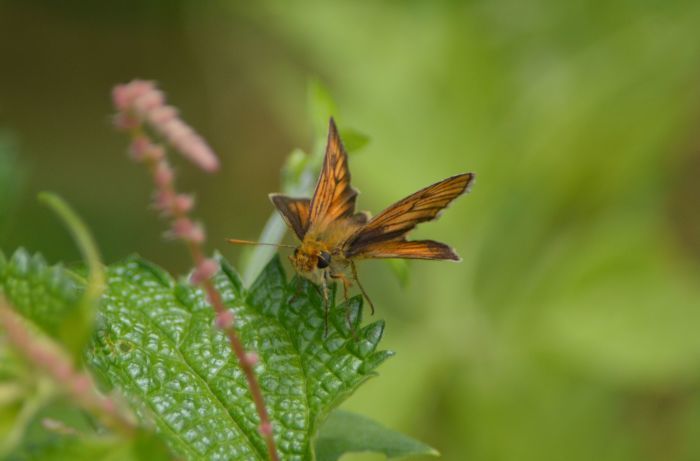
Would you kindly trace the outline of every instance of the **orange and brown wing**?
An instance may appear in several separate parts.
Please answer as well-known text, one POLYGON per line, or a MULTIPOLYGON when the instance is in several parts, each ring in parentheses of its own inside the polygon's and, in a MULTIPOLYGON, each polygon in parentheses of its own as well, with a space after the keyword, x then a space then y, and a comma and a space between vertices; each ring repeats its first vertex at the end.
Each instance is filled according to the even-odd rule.
POLYGON ((303 240, 309 226, 310 204, 310 200, 306 198, 294 198, 286 196, 282 194, 269 194, 270 199, 282 216, 286 223, 295 233, 300 240, 303 240))
POLYGON ((460 257, 456 253, 451 247, 442 243, 430 240, 404 241, 405 240, 397 241, 382 242, 365 245, 356 257, 369 258, 391 258, 414 259, 447 260, 460 261, 460 257))
POLYGON ((474 178, 473 173, 465 173, 448 178, 418 191, 391 206, 372 219, 345 242, 344 247, 346 256, 379 257, 418 258, 421 251, 424 259, 456 259, 457 255, 448 246, 430 241, 422 241, 410 242, 405 241, 406 234, 416 227, 419 223, 433 220, 437 218, 441 210, 448 206, 453 200, 467 191, 474 178), (381 253, 380 249, 382 245, 389 245, 397 256, 375 256, 381 253))
POLYGON ((329 133, 322 170, 312 198, 310 204, 310 227, 320 231, 324 229, 331 223, 339 219, 353 216, 357 191, 352 188, 350 183, 351 177, 348 166, 348 158, 339 136, 335 123, 331 117, 329 125, 329 133))

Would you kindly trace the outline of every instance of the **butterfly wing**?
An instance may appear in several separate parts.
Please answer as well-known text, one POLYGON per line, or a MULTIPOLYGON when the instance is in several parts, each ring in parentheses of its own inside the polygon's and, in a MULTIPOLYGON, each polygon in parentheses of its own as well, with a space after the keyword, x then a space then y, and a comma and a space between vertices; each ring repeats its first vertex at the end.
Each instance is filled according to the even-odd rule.
POLYGON ((384 258, 447 259, 458 260, 458 256, 449 246, 429 240, 409 242, 405 240, 407 234, 420 223, 436 219, 441 211, 450 204, 453 200, 467 191, 474 178, 473 173, 465 173, 448 178, 418 191, 389 207, 372 219, 351 236, 344 244, 344 252, 347 257, 384 258))
POLYGON ((332 118, 329 124, 329 134, 321 173, 310 203, 310 227, 315 231, 321 231, 334 221, 352 216, 354 212, 357 191, 351 187, 350 182, 351 176, 349 171, 347 154, 340 139, 337 128, 332 118))
POLYGON ((310 200, 306 198, 294 198, 281 194, 269 194, 270 199, 282 216, 287 225, 292 229, 300 240, 303 240, 309 226, 310 200))
POLYGON ((355 255, 356 257, 373 258, 390 258, 413 259, 446 260, 460 261, 460 258, 451 247, 442 243, 431 240, 423 240, 411 241, 399 240, 397 241, 382 242, 365 245, 359 253, 355 255))

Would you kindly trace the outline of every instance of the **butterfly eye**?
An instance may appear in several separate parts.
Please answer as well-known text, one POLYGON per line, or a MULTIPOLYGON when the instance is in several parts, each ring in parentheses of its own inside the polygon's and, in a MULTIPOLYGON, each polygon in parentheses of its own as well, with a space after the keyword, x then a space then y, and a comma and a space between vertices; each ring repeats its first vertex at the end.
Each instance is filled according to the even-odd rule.
POLYGON ((331 257, 329 253, 324 251, 321 251, 319 255, 318 254, 317 266, 320 270, 329 266, 331 257))

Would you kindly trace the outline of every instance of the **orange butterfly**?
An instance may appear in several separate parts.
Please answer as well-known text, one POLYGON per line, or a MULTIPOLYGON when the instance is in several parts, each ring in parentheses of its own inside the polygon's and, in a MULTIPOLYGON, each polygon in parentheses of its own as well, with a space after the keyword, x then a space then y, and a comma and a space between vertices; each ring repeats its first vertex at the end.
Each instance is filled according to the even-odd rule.
MULTIPOLYGON (((406 235, 420 223, 436 219, 442 209, 459 196, 467 192, 475 176, 471 172, 450 177, 418 191, 392 205, 373 218, 366 212, 355 213, 356 190, 351 187, 347 156, 334 122, 331 117, 323 166, 312 198, 294 198, 279 194, 270 194, 270 199, 301 242, 290 257, 292 265, 300 275, 322 287, 324 299, 328 307, 328 283, 338 280, 342 282, 346 300, 348 291, 354 279, 374 312, 374 307, 358 279, 355 260, 374 258, 389 258, 447 260, 460 261, 459 257, 452 248, 445 244, 430 240, 406 241, 406 235)), ((230 243, 255 243, 231 238, 230 243)))

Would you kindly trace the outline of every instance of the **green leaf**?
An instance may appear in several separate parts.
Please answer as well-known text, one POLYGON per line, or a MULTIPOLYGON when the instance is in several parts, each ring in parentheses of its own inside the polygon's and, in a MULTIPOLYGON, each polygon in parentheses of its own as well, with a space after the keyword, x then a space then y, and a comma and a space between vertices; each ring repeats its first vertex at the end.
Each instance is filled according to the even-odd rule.
POLYGON ((397 259, 390 259, 386 261, 395 277, 396 277, 401 287, 405 288, 408 284, 410 276, 409 265, 407 260, 397 259))
POLYGON ((19 248, 7 262, 0 251, 0 290, 19 313, 30 320, 51 337, 59 339, 66 318, 72 318, 83 296, 85 286, 84 281, 60 265, 49 266, 40 254, 30 255, 26 250, 19 248))
POLYGON ((361 150, 368 144, 370 140, 369 136, 354 129, 350 128, 340 129, 340 135, 344 146, 349 154, 353 154, 361 150))
MULTIPOLYGON (((89 363, 108 383, 117 387, 138 405, 144 418, 152 419, 173 450, 187 459, 267 459, 266 447, 258 432, 259 421, 243 375, 222 333, 213 327, 213 312, 201 291, 183 283, 176 283, 162 270, 137 257, 109 268, 107 289, 103 298, 98 334, 88 356, 89 363)), ((289 285, 279 259, 274 258, 248 292, 244 290, 234 270, 224 261, 215 282, 226 304, 236 315, 237 329, 246 348, 257 352, 260 358, 256 370, 274 426, 276 443, 284 460, 311 460, 313 435, 328 413, 359 386, 390 353, 376 350, 384 326, 380 321, 359 329, 362 302, 359 296, 331 309, 328 335, 324 338, 324 311, 318 290, 308 282, 296 279, 289 285), (356 332, 356 340, 346 319, 346 312, 356 332)))
POLYGON ((374 452, 383 454, 390 459, 418 455, 440 456, 437 451, 429 446, 400 433, 387 428, 374 421, 363 416, 345 411, 335 410, 329 417, 319 432, 318 438, 315 442, 317 461, 337 461, 344 453, 359 452, 374 452))
MULTIPOLYGON (((103 295, 95 341, 87 353, 88 363, 105 385, 117 387, 132 400, 145 420, 153 421, 170 447, 188 459, 204 459, 218 454, 235 459, 265 459, 265 448, 257 430, 259 422, 243 376, 222 334, 213 327, 213 311, 200 291, 184 283, 177 283, 163 270, 138 258, 108 268, 107 291, 103 295)), ((288 284, 279 260, 275 257, 249 291, 245 291, 235 271, 224 260, 216 281, 227 305, 236 313, 238 330, 247 349, 256 351, 261 356, 257 371, 275 429, 275 436, 283 459, 308 459, 312 453, 311 440, 328 413, 359 386, 392 353, 375 350, 383 332, 383 322, 375 322, 360 329, 362 300, 358 296, 330 310, 328 335, 324 336, 324 309, 317 288, 305 280, 295 279, 288 284)), ((78 303, 82 296, 84 281, 60 266, 49 267, 41 257, 19 249, 8 262, 0 256, 0 286, 15 307, 49 333, 54 332, 63 314, 78 303)), ((73 441, 61 449, 72 455, 75 445, 84 448, 97 460, 102 446, 111 442, 101 439, 73 441)))
POLYGON ((318 143, 325 142, 328 130, 328 125, 330 117, 337 116, 337 107, 327 88, 318 80, 314 79, 309 81, 307 90, 308 94, 308 106, 309 114, 312 124, 314 136, 318 143))
MULTIPOLYGON (((314 152, 321 154, 327 138, 329 119, 335 117, 337 123, 338 111, 337 104, 336 104, 327 88, 317 80, 311 80, 308 85, 308 101, 309 113, 314 132, 314 138, 316 142, 316 148, 314 152)), ((345 148, 351 154, 360 150, 368 144, 370 139, 367 135, 355 129, 339 127, 340 134, 345 148)))

